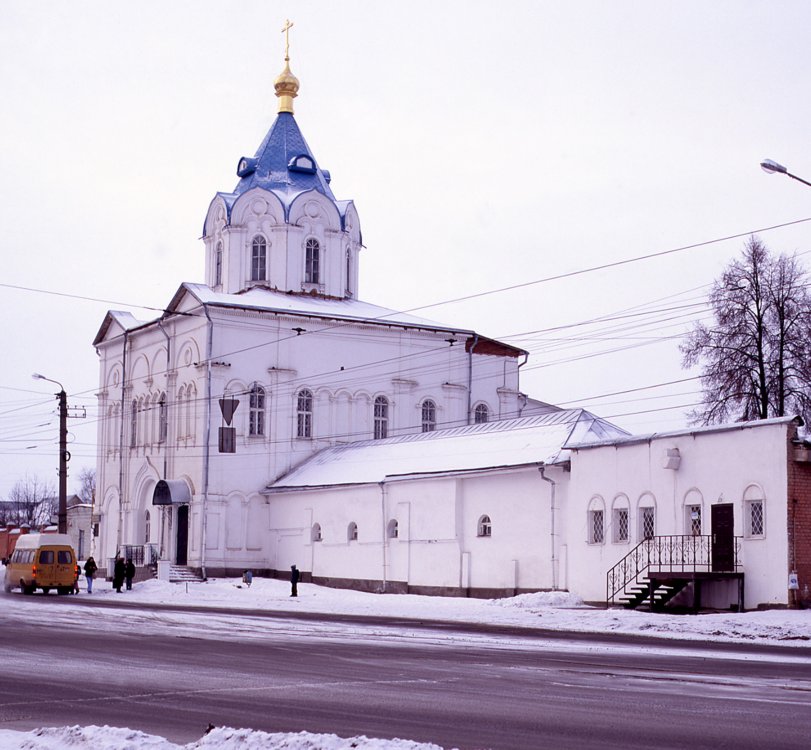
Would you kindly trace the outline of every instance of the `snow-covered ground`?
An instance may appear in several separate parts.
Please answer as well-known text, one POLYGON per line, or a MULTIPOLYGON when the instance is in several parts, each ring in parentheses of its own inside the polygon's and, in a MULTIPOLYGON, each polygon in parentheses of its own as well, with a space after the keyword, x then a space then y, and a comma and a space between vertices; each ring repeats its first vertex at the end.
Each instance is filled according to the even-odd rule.
MULTIPOLYGON (((256 617, 256 610, 393 617, 399 621, 388 628, 376 627, 373 635, 362 624, 338 626, 309 622, 295 624, 300 637, 372 637, 448 641, 458 638, 444 630, 440 636, 409 626, 403 619, 450 621, 587 633, 620 633, 662 637, 665 648, 668 639, 786 645, 785 659, 806 658, 811 641, 811 610, 776 610, 759 612, 688 615, 655 614, 587 607, 575 596, 562 592, 547 592, 494 600, 406 595, 382 595, 299 584, 299 597, 291 598, 288 582, 255 577, 250 588, 239 579, 211 579, 204 583, 175 584, 154 580, 134 584, 133 590, 117 594, 106 581, 96 581, 93 600, 164 604, 179 607, 194 607, 196 611, 144 612, 144 618, 128 615, 126 627, 139 628, 173 626, 176 632, 188 627, 200 634, 199 624, 203 619, 210 637, 266 637, 272 628, 289 628, 288 622, 256 617), (242 618, 198 611, 207 607, 244 611, 242 618)), ((0 750, 53 750, 64 748, 79 750, 123 750, 149 748, 160 750, 199 749, 245 750, 283 748, 287 750, 335 750, 344 748, 438 750, 437 746, 409 741, 308 734, 272 734, 246 729, 217 728, 199 740, 184 746, 130 729, 91 726, 40 729, 32 732, 0 731, 0 750)), ((50 606, 37 594, 38 605, 46 604, 49 616, 82 621, 88 611, 83 607, 71 607, 64 596, 50 606)), ((97 627, 107 627, 108 621, 121 628, 120 610, 102 607, 93 619, 97 627)), ((31 599, 16 592, 3 596, 2 606, 7 609, 30 608, 31 599)), ((507 647, 533 648, 545 643, 542 639, 528 641, 517 635, 496 638, 507 647)), ((465 634, 463 640, 487 639, 491 647, 495 640, 485 635, 465 634)), ((82 598, 87 597, 82 579, 82 598)))
POLYGON ((289 583, 278 580, 255 578, 250 588, 238 579, 211 579, 204 583, 175 584, 154 580, 135 584, 132 591, 116 594, 105 581, 97 582, 93 597, 119 597, 123 600, 201 607, 225 607, 235 609, 279 610, 337 614, 364 615, 518 626, 560 631, 633 634, 703 641, 750 642, 802 646, 811 646, 811 610, 772 610, 759 612, 674 615, 587 607, 574 595, 562 592, 527 594, 505 599, 485 600, 450 597, 432 597, 412 595, 384 595, 329 588, 308 584, 299 584, 299 596, 291 599, 289 583))

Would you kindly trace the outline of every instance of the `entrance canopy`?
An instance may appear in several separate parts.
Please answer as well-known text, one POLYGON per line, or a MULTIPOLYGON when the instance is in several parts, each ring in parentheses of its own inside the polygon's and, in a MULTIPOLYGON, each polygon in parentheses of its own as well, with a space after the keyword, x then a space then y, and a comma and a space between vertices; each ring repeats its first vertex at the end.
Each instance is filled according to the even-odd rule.
POLYGON ((187 482, 183 480, 160 480, 156 486, 153 494, 152 505, 166 505, 191 503, 191 493, 187 482))

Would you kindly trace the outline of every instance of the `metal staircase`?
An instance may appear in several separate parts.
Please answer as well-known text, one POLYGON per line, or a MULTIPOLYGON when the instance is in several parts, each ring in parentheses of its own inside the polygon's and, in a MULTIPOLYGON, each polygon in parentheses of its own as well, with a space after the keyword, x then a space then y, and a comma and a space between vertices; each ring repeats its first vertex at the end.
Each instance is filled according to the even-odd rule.
POLYGON ((719 556, 713 554, 712 535, 670 535, 649 537, 641 542, 606 573, 606 601, 609 606, 618 604, 630 609, 645 607, 653 611, 662 610, 680 593, 692 584, 693 590, 693 606, 696 610, 700 605, 701 582, 709 580, 739 579, 739 607, 743 609, 743 574, 740 570, 740 537, 735 537, 733 547, 734 555, 728 562, 725 557, 722 564, 719 556))

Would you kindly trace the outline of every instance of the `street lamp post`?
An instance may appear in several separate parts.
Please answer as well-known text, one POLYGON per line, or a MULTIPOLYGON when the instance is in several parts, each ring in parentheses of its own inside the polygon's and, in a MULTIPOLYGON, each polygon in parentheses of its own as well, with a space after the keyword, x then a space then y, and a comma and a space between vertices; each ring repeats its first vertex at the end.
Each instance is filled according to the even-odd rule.
POLYGON ((761 168, 766 172, 770 174, 778 173, 780 174, 784 174, 793 179, 806 185, 811 187, 811 182, 805 180, 789 172, 786 167, 770 159, 765 159, 760 164, 761 168))
POLYGON ((61 383, 46 377, 38 373, 33 373, 32 378, 54 383, 59 386, 60 390, 56 395, 59 402, 60 434, 59 489, 58 524, 58 533, 67 534, 67 463, 69 459, 69 454, 67 450, 67 395, 61 383))

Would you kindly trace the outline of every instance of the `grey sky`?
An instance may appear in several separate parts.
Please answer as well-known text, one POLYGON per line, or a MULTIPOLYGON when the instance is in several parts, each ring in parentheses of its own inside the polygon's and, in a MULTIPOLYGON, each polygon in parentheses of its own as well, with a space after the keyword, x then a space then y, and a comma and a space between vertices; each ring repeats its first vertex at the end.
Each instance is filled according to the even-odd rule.
MULTIPOLYGON (((177 2, 34 4, 2 1, 0 144, 0 219, 3 229, 3 284, 109 300, 109 304, 0 287, 4 368, 0 383, 0 498, 26 470, 56 484, 56 420, 51 389, 29 377, 35 370, 64 383, 73 404, 89 406, 88 420, 72 422, 71 489, 82 467, 94 464, 97 369, 91 342, 107 308, 127 309, 143 319, 158 314, 132 305, 165 306, 181 282, 203 280, 202 220, 215 191, 233 189, 238 157, 253 154, 276 114, 272 83, 282 66, 284 18, 291 17, 291 67, 302 83, 295 115, 321 166, 331 170, 335 195, 358 205, 366 248, 361 257, 361 298, 399 310, 811 217, 811 189, 759 170, 759 160, 770 156, 809 178, 808 34, 811 6, 804 2, 353 2, 177 2)), ((546 401, 563 402, 684 378, 675 337, 704 309, 699 306, 708 285, 744 242, 736 239, 629 265, 422 311, 418 314, 501 337, 568 325, 661 299, 652 307, 684 307, 645 329, 605 332, 585 327, 507 339, 533 351, 521 380, 526 393, 546 401), (630 346, 613 354, 580 358, 600 351, 630 346)), ((695 382, 583 403, 634 432, 684 425, 683 409, 630 414, 696 402, 695 382)), ((806 252, 811 238, 811 222, 761 234, 774 250, 806 252)))

